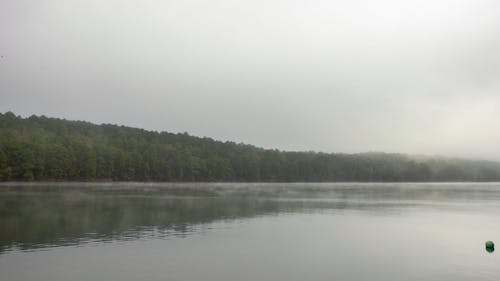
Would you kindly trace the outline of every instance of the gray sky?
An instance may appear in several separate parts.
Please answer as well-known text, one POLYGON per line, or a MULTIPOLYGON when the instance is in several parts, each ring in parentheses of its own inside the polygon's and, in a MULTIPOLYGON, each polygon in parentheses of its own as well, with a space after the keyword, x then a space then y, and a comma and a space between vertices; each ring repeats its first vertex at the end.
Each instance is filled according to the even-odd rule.
POLYGON ((178 132, 248 143, 269 148, 334 152, 382 151, 500 159, 500 1, 466 0, 348 0, 171 0, 0 0, 0 61, 0 112, 11 111, 24 116, 36 114, 178 132))

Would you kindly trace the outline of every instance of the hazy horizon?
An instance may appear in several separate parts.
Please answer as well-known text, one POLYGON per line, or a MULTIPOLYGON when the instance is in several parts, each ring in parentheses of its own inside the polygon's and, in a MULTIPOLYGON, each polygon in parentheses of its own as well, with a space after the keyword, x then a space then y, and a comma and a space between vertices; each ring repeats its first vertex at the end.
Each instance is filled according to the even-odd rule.
POLYGON ((100 1, 52 0, 41 1, 7 0, 0 3, 0 112, 11 111, 26 118, 32 114, 98 123, 109 123, 159 131, 178 132, 225 141, 241 142, 261 147, 284 150, 353 153, 374 151, 500 160, 500 131, 495 121, 500 119, 500 24, 500 1, 447 0, 410 2, 390 0, 374 1, 363 0, 349 1, 206 1, 112 0, 100 1))
MULTIPOLYGON (((210 138, 216 141, 225 142, 233 142, 242 144, 247 145, 251 145, 259 148, 275 150, 276 149, 280 151, 287 152, 303 152, 324 153, 331 154, 329 153, 348 154, 382 153, 391 154, 401 154, 416 158, 417 159, 422 157, 424 158, 437 158, 460 159, 478 161, 487 161, 500 162, 500 160, 494 159, 483 158, 475 157, 464 157, 449 155, 438 154, 412 153, 403 152, 371 151, 343 152, 339 151, 304 150, 292 150, 282 149, 274 147, 268 147, 258 146, 254 144, 235 141, 230 139, 219 139, 207 136, 196 135, 186 131, 182 132, 176 132, 161 130, 152 130, 145 129, 145 130, 159 133, 163 132, 177 134, 182 134, 186 133, 190 136, 201 138, 210 138)), ((122 126, 134 129, 143 129, 145 128, 130 126, 126 124, 114 123, 97 123, 86 120, 76 120, 58 117, 56 116, 38 115, 34 114, 28 115, 21 115, 11 111, 1 112, 0 113, 4 114, 10 112, 16 115, 26 119, 32 116, 52 118, 60 119, 68 121, 87 122, 96 125, 111 125, 122 126)))

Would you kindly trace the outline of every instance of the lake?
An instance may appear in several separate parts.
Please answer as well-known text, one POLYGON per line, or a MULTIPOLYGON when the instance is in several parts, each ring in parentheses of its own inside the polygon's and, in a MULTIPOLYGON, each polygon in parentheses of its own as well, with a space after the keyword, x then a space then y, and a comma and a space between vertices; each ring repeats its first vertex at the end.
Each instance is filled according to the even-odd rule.
POLYGON ((46 183, 42 184, 0 184, 0 281, 26 281, 93 280, 97 281, 160 280, 274 280, 371 280, 498 280, 500 276, 500 253, 486 251, 484 244, 488 239, 500 243, 500 183, 467 183, 385 184, 325 183, 319 184, 287 183, 273 184, 217 183, 200 184, 102 183, 85 184, 69 183, 46 183))

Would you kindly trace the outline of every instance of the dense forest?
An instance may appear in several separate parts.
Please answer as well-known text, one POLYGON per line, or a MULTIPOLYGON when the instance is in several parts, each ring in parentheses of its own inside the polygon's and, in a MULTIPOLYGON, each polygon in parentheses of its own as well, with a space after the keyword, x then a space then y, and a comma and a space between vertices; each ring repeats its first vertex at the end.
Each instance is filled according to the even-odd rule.
POLYGON ((252 182, 265 181, 302 181, 307 182, 340 181, 500 181, 500 163, 488 161, 477 161, 436 157, 416 157, 400 154, 374 153, 347 154, 337 153, 291 152, 258 148, 254 146, 191 136, 186 133, 177 134, 165 132, 146 131, 142 129, 106 124, 100 125, 79 121, 71 121, 41 116, 32 116, 26 119, 9 112, 0 115, 0 181, 15 180, 29 181, 38 180, 107 181, 248 181, 252 182))

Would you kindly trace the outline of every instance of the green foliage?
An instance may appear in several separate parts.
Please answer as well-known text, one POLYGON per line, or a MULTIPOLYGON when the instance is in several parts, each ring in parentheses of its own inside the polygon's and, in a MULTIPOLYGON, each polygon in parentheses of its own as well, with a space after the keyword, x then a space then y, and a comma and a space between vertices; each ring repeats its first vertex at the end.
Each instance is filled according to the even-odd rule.
POLYGON ((22 118, 8 112, 0 115, 0 180, 13 180, 146 181, 349 181, 500 181, 500 163, 494 162, 439 158, 417 158, 400 154, 373 153, 351 154, 332 154, 309 152, 289 152, 263 149, 248 145, 191 136, 186 133, 179 134, 153 132, 134 128, 106 124, 98 125, 80 121, 71 121, 41 116, 22 118))
POLYGON ((7 166, 7 158, 3 150, 3 149, 0 148, 0 181, 4 181, 9 180, 11 175, 11 171, 10 167, 7 166))

